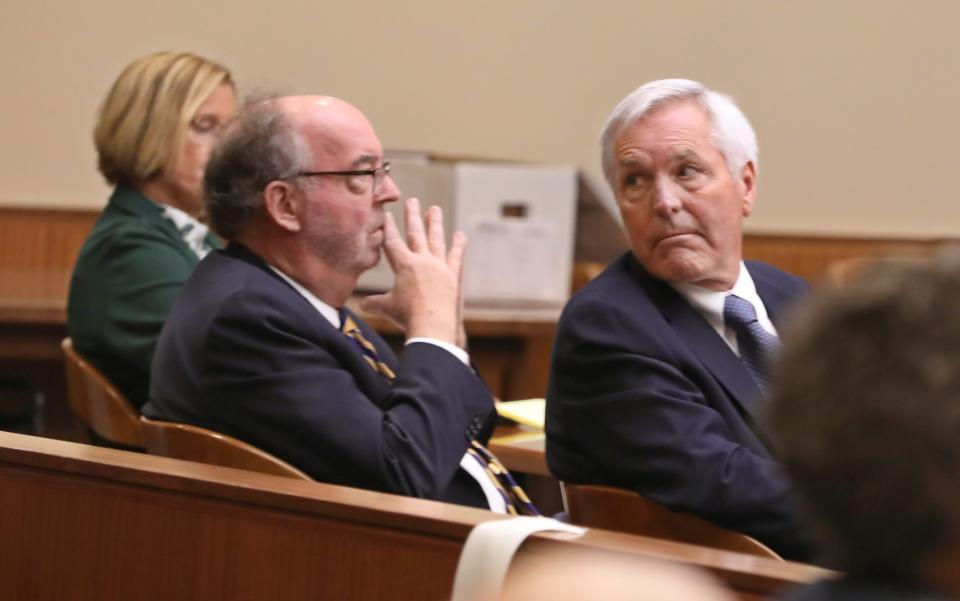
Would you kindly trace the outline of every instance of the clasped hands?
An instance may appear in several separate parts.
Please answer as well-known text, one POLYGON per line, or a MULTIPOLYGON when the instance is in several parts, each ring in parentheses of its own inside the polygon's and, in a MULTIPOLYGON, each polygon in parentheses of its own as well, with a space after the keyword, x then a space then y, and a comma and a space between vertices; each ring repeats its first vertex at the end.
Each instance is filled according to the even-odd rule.
POLYGON ((405 210, 406 242, 401 236, 392 215, 388 212, 385 217, 383 250, 395 276, 394 287, 387 293, 366 297, 362 303, 362 310, 388 318, 404 330, 408 338, 429 337, 465 348, 466 340, 462 320, 462 271, 466 240, 465 233, 455 231, 448 250, 445 241, 441 208, 432 205, 421 219, 419 200, 412 198, 406 201, 405 210))

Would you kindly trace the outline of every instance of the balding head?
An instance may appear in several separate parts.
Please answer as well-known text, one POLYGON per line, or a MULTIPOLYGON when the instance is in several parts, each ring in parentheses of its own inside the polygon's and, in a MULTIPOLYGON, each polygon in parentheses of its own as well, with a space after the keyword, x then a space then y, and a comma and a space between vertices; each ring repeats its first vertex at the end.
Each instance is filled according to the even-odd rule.
POLYGON ((299 95, 276 98, 270 101, 286 114, 292 123, 307 130, 312 134, 322 137, 335 137, 344 131, 362 124, 367 129, 373 131, 365 116, 358 108, 343 100, 330 96, 299 95))
POLYGON ((307 269, 328 288, 332 277, 343 281, 341 288, 350 292, 360 274, 378 263, 383 239, 384 203, 396 200, 400 194, 383 164, 381 143, 362 111, 342 100, 327 96, 291 96, 264 101, 244 108, 224 134, 209 163, 205 180, 208 211, 214 230, 223 237, 241 242, 273 265, 286 264, 288 274, 307 269))
POLYGON ((304 96, 273 98, 249 104, 237 116, 223 134, 212 155, 205 174, 204 193, 212 227, 222 238, 233 239, 241 232, 253 214, 262 207, 262 192, 271 181, 287 180, 304 171, 357 169, 346 165, 344 158, 350 156, 349 162, 359 165, 376 162, 382 153, 382 148, 371 125, 361 111, 349 103, 330 96, 304 96))
POLYGON ((381 159, 382 147, 371 124, 360 110, 346 101, 330 96, 290 96, 276 99, 275 103, 286 116, 293 129, 306 141, 314 159, 309 170, 341 170, 356 169, 365 164, 374 165, 381 159))

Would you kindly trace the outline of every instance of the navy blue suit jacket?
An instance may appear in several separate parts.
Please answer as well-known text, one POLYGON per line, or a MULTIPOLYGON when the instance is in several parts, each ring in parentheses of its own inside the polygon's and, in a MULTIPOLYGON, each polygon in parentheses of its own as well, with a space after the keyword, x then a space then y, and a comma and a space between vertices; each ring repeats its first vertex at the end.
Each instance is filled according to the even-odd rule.
MULTIPOLYGON (((768 451, 757 423, 762 407, 761 392, 736 355, 706 320, 669 285, 649 275, 629 251, 568 301, 558 324, 547 397, 547 456, 550 469, 559 479, 579 483, 606 484, 633 489, 672 509, 696 514, 721 526, 748 533, 789 558, 808 558, 808 542, 796 521, 793 501, 784 472, 768 451)), ((792 302, 809 291, 806 283, 767 264, 745 262, 772 321, 777 325, 792 302)))
POLYGON ((791 590, 777 598, 783 601, 948 601, 948 597, 929 590, 924 590, 919 587, 911 588, 902 584, 878 582, 872 582, 849 577, 844 578, 823 580, 791 590))
POLYGON ((483 507, 488 507, 478 484, 458 466, 471 438, 486 439, 492 429, 493 404, 490 392, 475 373, 447 351, 426 342, 407 345, 401 361, 371 328, 354 316, 365 336, 376 346, 380 358, 398 374, 392 382, 368 365, 356 344, 323 318, 312 305, 247 248, 234 243, 225 250, 211 252, 188 279, 163 328, 153 359, 150 400, 143 413, 159 419, 194 424, 242 439, 296 466, 318 481, 483 507))

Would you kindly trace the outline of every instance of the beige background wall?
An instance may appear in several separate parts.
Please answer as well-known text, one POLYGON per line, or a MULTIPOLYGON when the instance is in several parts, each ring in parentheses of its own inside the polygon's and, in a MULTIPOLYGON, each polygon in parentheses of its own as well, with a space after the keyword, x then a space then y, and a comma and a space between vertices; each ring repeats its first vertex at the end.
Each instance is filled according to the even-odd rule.
POLYGON ((761 143, 759 206, 747 225, 752 231, 913 236, 954 236, 960 234, 960 207, 956 201, 960 131, 960 4, 951 1, 829 0, 547 1, 517 0, 350 2, 275 0, 252 2, 99 0, 50 2, 9 0, 0 9, 0 205, 102 207, 108 191, 96 175, 90 133, 97 105, 115 76, 133 58, 159 49, 189 49, 231 66, 240 87, 276 87, 293 92, 323 92, 348 98, 367 112, 386 146, 579 165, 599 177, 597 134, 611 107, 636 85, 652 78, 684 75, 734 95, 755 124, 761 143))

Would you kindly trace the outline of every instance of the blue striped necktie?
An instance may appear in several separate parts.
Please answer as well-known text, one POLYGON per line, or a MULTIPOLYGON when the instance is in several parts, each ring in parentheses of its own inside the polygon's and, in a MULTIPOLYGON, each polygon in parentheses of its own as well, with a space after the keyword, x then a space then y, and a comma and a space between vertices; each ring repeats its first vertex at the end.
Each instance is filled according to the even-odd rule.
POLYGON ((726 297, 724 308, 724 321, 736 334, 739 352, 742 363, 764 393, 768 392, 770 385, 770 372, 773 359, 780 346, 780 342, 778 338, 764 329, 758 320, 754 306, 747 300, 731 294, 726 297))

